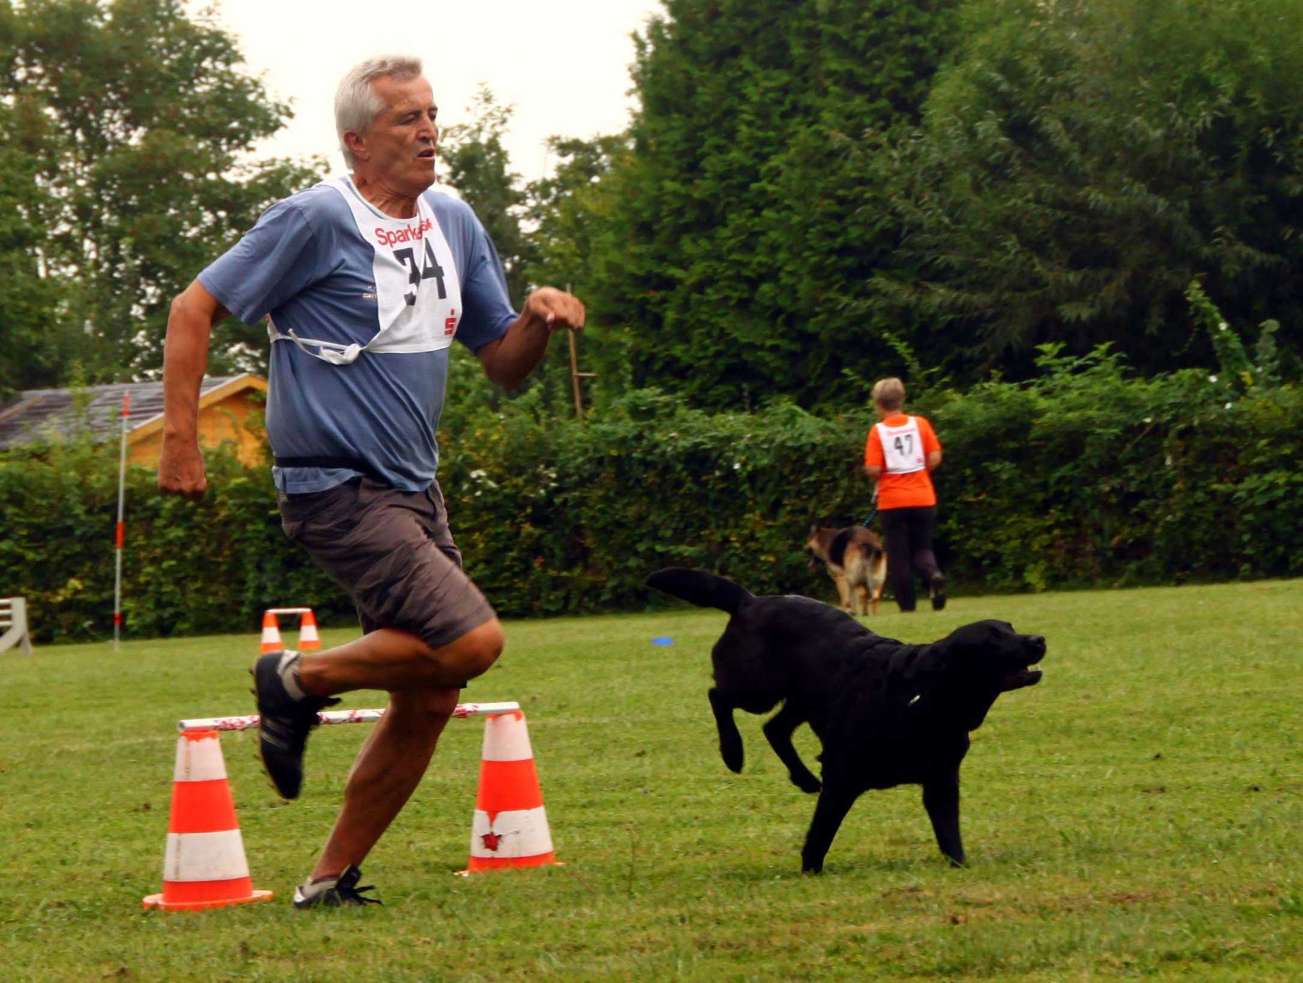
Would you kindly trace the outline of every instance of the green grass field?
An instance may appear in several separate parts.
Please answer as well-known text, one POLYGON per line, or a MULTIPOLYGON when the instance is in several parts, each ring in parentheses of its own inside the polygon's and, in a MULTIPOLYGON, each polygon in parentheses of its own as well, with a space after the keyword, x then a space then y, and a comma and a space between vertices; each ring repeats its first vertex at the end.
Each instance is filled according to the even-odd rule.
MULTIPOLYGON (((1122 976, 1253 980, 1303 978, 1303 835, 1301 731, 1303 580, 1184 588, 955 599, 945 612, 873 618, 875 631, 912 641, 930 640, 969 620, 996 616, 1050 640, 1043 684, 1002 697, 978 733, 964 768, 963 826, 971 867, 951 871, 938 854, 915 787, 866 794, 847 818, 820 878, 799 874, 799 848, 814 802, 793 788, 760 735, 761 718, 739 714, 749 757, 740 777, 719 762, 707 703, 708 651, 725 620, 719 612, 695 611, 510 623, 504 659, 465 693, 466 700, 517 699, 525 706, 560 867, 454 878, 466 859, 483 725, 453 720, 423 786, 363 868, 385 907, 296 913, 287 901, 327 832, 364 726, 324 728, 312 737, 304 797, 283 804, 260 775, 251 733, 222 738, 254 885, 278 892, 272 903, 195 914, 141 911, 141 897, 160 890, 177 718, 252 711, 245 669, 258 647, 256 634, 54 648, 0 656, 0 940, 6 980, 500 979, 551 976, 584 979, 970 978, 1056 980, 1122 976)), ((381 695, 361 692, 344 705, 376 706, 381 695)), ((802 753, 814 756, 814 739, 802 728, 802 753)), ((325 631, 328 645, 354 633, 325 631)))

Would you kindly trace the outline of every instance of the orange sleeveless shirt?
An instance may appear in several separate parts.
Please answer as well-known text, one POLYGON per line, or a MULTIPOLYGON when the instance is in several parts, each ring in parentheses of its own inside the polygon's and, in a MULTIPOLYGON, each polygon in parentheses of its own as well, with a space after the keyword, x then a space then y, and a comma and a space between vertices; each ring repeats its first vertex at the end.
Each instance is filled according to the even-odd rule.
MULTIPOLYGON (((876 424, 870 429, 866 443, 864 457, 864 464, 884 469, 878 480, 878 510, 885 510, 898 508, 935 506, 938 500, 926 466, 908 473, 890 473, 885 470, 886 460, 879 428, 876 424)), ((925 417, 895 413, 880 422, 888 427, 904 427, 911 419, 917 422, 924 461, 928 453, 941 450, 941 446, 929 421, 925 417)))

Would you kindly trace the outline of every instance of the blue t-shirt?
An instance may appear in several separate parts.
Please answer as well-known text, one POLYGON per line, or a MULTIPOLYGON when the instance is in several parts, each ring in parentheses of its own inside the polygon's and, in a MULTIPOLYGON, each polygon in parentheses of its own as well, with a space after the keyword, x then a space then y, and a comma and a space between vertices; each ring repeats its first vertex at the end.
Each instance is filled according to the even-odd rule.
MULTIPOLYGON (((272 343, 267 411, 267 432, 275 457, 330 457, 360 461, 396 488, 413 492, 427 488, 436 474, 439 451, 435 436, 445 396, 449 347, 428 351, 363 351, 351 364, 329 364, 285 340, 272 343)), ((251 325, 269 315, 278 332, 340 345, 367 344, 378 333, 380 318, 374 262, 377 251, 358 228, 370 210, 378 224, 397 221, 372 208, 346 181, 319 185, 274 204, 236 245, 199 274, 199 281, 229 312, 251 325)), ((448 320, 447 331, 473 351, 503 336, 517 315, 510 305, 502 266, 492 242, 469 206, 446 194, 426 190, 422 197, 450 250, 460 288, 460 318, 448 320)), ((325 490, 361 472, 349 469, 295 468, 275 468, 276 486, 288 494, 325 490)), ((434 284, 419 283, 420 251, 411 265, 416 290, 433 290, 434 284)), ((444 297, 444 280, 440 278, 437 296, 444 297)))

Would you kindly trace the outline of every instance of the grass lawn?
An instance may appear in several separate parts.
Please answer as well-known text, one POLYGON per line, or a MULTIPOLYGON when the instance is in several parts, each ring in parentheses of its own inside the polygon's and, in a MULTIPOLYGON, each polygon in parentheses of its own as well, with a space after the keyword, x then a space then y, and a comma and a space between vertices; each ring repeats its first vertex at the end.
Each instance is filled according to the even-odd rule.
MULTIPOLYGON (((505 657, 465 693, 466 700, 519 700, 526 710, 554 841, 565 867, 454 878, 467 856, 483 724, 453 720, 423 786, 363 868, 385 907, 296 913, 287 900, 326 835, 364 725, 320 729, 309 744, 307 788, 297 803, 281 803, 257 769, 252 733, 222 738, 254 885, 277 891, 273 903, 199 913, 142 912, 140 898, 160 890, 178 718, 253 711, 245 669, 257 650, 257 634, 172 640, 38 648, 36 656, 0 655, 0 940, 6 980, 494 979, 551 976, 584 979, 962 978, 1065 980, 1120 976, 1249 980, 1303 978, 1303 758, 1301 746, 1303 581, 954 599, 945 612, 873 618, 874 630, 911 641, 930 640, 969 620, 996 616, 1049 639, 1043 684, 1002 697, 975 738, 964 768, 963 828, 971 866, 950 871, 937 851, 915 787, 865 794, 847 818, 819 878, 799 874, 799 848, 815 802, 792 787, 760 734, 761 718, 738 714, 749 754, 743 775, 731 775, 719 760, 708 705, 709 649, 726 619, 720 612, 679 609, 663 613, 510 623, 505 657)), ((344 706, 379 706, 380 694, 359 693, 344 706)), ((803 727, 801 752, 812 760, 815 742, 803 727)), ((326 630, 327 645, 355 634, 326 630)))

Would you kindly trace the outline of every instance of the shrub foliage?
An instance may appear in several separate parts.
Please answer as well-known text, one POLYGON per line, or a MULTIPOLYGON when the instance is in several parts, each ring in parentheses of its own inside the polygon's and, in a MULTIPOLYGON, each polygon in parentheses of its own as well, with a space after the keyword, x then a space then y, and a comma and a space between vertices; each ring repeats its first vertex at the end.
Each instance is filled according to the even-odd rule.
MULTIPOLYGON (((937 480, 941 503, 938 549, 957 591, 1017 590, 1296 575, 1303 570, 1298 514, 1303 505, 1303 477, 1295 466, 1303 447, 1303 393, 1294 386, 1255 387, 1193 371, 1141 380, 1129 377, 1107 349, 1076 359, 1048 346, 1034 383, 986 383, 967 392, 932 391, 913 406, 933 420, 946 452, 937 480)), ((631 392, 586 424, 545 418, 530 397, 447 418, 441 479, 468 570, 504 616, 531 616, 637 608, 650 602, 642 579, 661 564, 699 565, 734 576, 756 592, 797 592, 832 598, 827 575, 808 565, 802 546, 811 521, 856 522, 871 510, 869 488, 859 469, 869 415, 861 409, 838 418, 817 417, 785 401, 755 413, 704 413, 654 389, 631 392)), ((310 603, 326 623, 352 619, 349 599, 282 535, 268 470, 244 470, 223 450, 210 455, 210 491, 200 503, 159 495, 146 468, 128 472, 124 605, 129 634, 150 636, 255 630, 264 607, 310 603)), ((77 442, 0 462, 0 594, 27 595, 39 640, 106 637, 112 624, 117 449, 77 442)))

